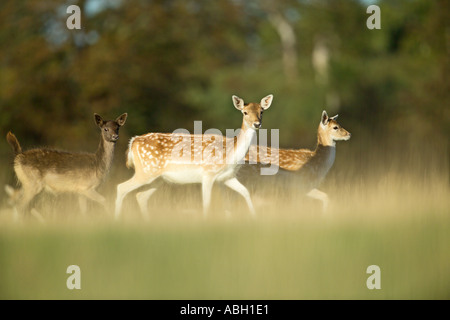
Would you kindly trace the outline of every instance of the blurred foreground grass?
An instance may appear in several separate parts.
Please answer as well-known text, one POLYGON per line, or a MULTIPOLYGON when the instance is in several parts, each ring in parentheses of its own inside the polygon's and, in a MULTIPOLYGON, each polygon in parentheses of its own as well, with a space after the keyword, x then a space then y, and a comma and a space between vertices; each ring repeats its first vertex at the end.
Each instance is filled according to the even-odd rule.
MULTIPOLYGON (((450 194, 447 157, 425 152, 406 152, 393 155, 382 150, 376 153, 348 152, 346 144, 342 144, 334 167, 321 188, 330 195, 330 210, 322 215, 320 203, 297 194, 291 185, 276 186, 253 177, 245 182, 249 189, 263 192, 252 196, 257 210, 257 219, 251 219, 242 198, 226 188, 213 187, 213 208, 205 220, 201 213, 200 186, 163 186, 149 201, 149 221, 145 222, 139 213, 133 193, 125 199, 122 220, 115 222, 112 218, 112 208, 106 212, 92 203, 87 216, 80 216, 76 197, 65 195, 56 197, 45 195, 34 203, 47 220, 44 226, 30 216, 19 223, 13 222, 11 209, 7 209, 5 198, 0 213, 0 299, 7 299, 450 299, 450 194), (66 288, 67 267, 74 264, 81 268, 81 290, 70 290, 66 288), (381 290, 368 290, 366 268, 377 264, 381 269, 381 290)), ((132 172, 113 171, 110 180, 99 190, 113 206, 115 185, 126 179, 132 172)), ((1 181, 11 183, 12 174, 6 165, 1 181)))
MULTIPOLYGON (((18 224, 7 220, 8 212, 3 210, 0 228, 0 298, 5 299, 290 299, 450 299, 450 226, 448 189, 425 194, 420 199, 412 191, 395 202, 399 190, 391 190, 392 194, 375 193, 368 190, 365 199, 362 191, 342 190, 331 211, 324 216, 320 211, 320 205, 306 199, 260 208, 257 220, 249 218, 241 199, 236 199, 231 218, 217 205, 206 220, 197 212, 183 213, 182 207, 195 206, 199 196, 194 188, 186 197, 195 200, 169 203, 164 201, 180 191, 166 192, 152 200, 153 212, 149 223, 143 223, 130 201, 122 221, 114 222, 105 214, 91 213, 90 217, 81 218, 75 213, 68 218, 51 218, 45 226, 31 219, 18 224), (68 290, 66 268, 73 263, 81 268, 81 290, 68 290), (381 290, 368 290, 366 268, 374 264, 381 268, 381 290)), ((216 188, 215 199, 219 200, 223 195, 216 188)))

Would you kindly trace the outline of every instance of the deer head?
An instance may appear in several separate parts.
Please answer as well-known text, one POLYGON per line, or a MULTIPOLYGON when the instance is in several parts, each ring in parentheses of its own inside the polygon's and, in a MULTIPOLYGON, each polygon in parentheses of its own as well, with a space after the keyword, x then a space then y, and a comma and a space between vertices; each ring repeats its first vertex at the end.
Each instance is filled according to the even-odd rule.
POLYGON ((252 129, 256 130, 260 128, 262 123, 262 116, 263 112, 269 108, 271 104, 273 99, 273 95, 269 95, 263 98, 260 103, 254 103, 244 104, 244 100, 234 95, 233 94, 232 98, 235 108, 241 111, 243 115, 243 125, 247 129, 252 129))
POLYGON ((97 126, 101 129, 102 136, 105 141, 110 142, 116 142, 119 138, 119 128, 124 125, 127 118, 127 113, 125 113, 120 116, 115 120, 104 121, 101 116, 95 113, 94 116, 95 122, 97 126))
POLYGON ((321 121, 319 127, 318 133, 319 137, 319 143, 324 145, 335 146, 335 141, 344 140, 349 140, 351 136, 349 132, 339 125, 339 124, 336 120, 338 115, 331 117, 328 116, 326 111, 324 110, 322 113, 321 121))

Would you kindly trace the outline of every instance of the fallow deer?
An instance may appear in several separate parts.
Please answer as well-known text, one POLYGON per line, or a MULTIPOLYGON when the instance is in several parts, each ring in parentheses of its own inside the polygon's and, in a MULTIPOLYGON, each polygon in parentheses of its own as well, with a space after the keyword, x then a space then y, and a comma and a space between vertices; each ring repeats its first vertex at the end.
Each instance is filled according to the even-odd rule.
POLYGON ((203 213, 206 217, 210 204, 212 186, 215 181, 224 183, 228 187, 242 195, 246 201, 252 216, 255 212, 248 190, 236 179, 237 164, 242 162, 257 131, 261 127, 263 111, 269 108, 274 97, 270 94, 262 99, 260 103, 251 103, 245 104, 243 100, 236 96, 232 97, 233 104, 243 115, 243 122, 238 136, 233 139, 227 139, 221 135, 209 134, 163 133, 150 133, 132 138, 129 143, 127 154, 127 167, 133 167, 135 171, 134 176, 130 179, 117 186, 117 194, 115 212, 115 217, 119 218, 124 198, 128 193, 145 185, 151 184, 151 188, 136 195, 143 217, 147 219, 147 203, 149 198, 156 190, 162 180, 177 184, 202 183, 203 213))
MULTIPOLYGON (((257 164, 247 164, 238 172, 243 175, 254 175, 256 170, 268 164, 274 164, 278 165, 280 169, 275 176, 282 176, 289 179, 295 179, 296 188, 310 197, 322 201, 324 212, 329 204, 329 199, 327 194, 317 189, 334 163, 336 152, 336 141, 350 139, 351 134, 338 124, 336 120, 338 115, 329 118, 325 110, 323 111, 317 134, 317 145, 314 151, 307 149, 283 149, 273 150, 269 147, 257 146, 256 151, 256 156, 251 150, 246 156, 246 161, 252 161, 256 160, 257 164)), ((267 180, 271 179, 270 176, 260 176, 264 184, 263 179, 267 180)), ((250 179, 255 180, 252 176, 250 179)))
POLYGON ((104 121, 100 115, 94 114, 95 123, 101 130, 101 139, 96 153, 76 153, 44 148, 39 148, 23 151, 15 135, 10 132, 7 135, 7 140, 15 152, 14 169, 18 179, 22 186, 18 203, 19 213, 25 212, 31 200, 43 190, 53 193, 75 193, 80 195, 80 205, 82 212, 86 212, 86 198, 99 203, 105 207, 105 198, 96 191, 97 187, 104 181, 111 167, 116 143, 119 138, 119 128, 125 124, 127 114, 125 113, 113 121, 104 121))

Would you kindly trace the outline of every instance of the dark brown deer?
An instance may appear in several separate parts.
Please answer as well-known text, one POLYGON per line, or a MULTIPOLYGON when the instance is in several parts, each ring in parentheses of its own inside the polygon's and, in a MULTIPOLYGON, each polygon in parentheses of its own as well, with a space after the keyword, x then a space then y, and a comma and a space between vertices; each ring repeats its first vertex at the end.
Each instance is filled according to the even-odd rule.
POLYGON ((28 208, 31 200, 43 190, 53 193, 62 193, 67 192, 79 194, 81 210, 84 214, 86 210, 86 198, 97 202, 105 207, 105 198, 96 191, 97 187, 104 181, 111 167, 116 143, 119 138, 119 128, 124 125, 128 113, 124 113, 115 120, 105 121, 99 114, 94 114, 95 123, 101 130, 101 139, 96 153, 77 153, 43 148, 39 148, 23 151, 15 135, 9 132, 6 137, 15 154, 14 163, 14 170, 22 186, 20 197, 18 201, 18 211, 23 214, 28 208))

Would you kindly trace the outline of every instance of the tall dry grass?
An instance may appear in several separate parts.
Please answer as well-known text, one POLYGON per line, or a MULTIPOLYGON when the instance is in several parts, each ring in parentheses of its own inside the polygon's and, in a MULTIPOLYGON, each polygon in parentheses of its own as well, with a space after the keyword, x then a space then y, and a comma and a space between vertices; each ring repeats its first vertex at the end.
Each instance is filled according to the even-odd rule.
MULTIPOLYGON (((11 210, 4 205, 0 215, 0 298, 115 298, 178 299, 347 299, 417 299, 448 299, 450 291, 450 214, 448 148, 432 144, 418 146, 411 144, 398 149, 385 146, 369 148, 358 140, 338 144, 336 162, 320 189, 328 193, 331 202, 328 212, 322 213, 320 202, 295 193, 294 185, 259 184, 258 179, 247 179, 257 210, 256 220, 251 218, 242 197, 223 187, 215 186, 213 190, 213 206, 207 218, 202 218, 200 185, 178 186, 166 185, 154 194, 149 203, 149 221, 143 222, 133 193, 125 199, 122 221, 113 221, 113 206, 107 211, 92 203, 87 216, 80 216, 76 197, 68 195, 52 196, 43 194, 34 204, 47 220, 44 226, 29 216, 18 223, 13 222, 11 210), (82 289, 76 293, 65 288, 65 267, 77 263, 83 271, 82 289), (367 265, 378 264, 382 271, 382 290, 372 291, 365 286, 367 265)), ((109 181, 99 190, 113 204, 116 184, 126 179, 133 172, 123 170, 117 162, 109 181)), ((11 173, 2 173, 0 180, 11 183, 11 173)))

